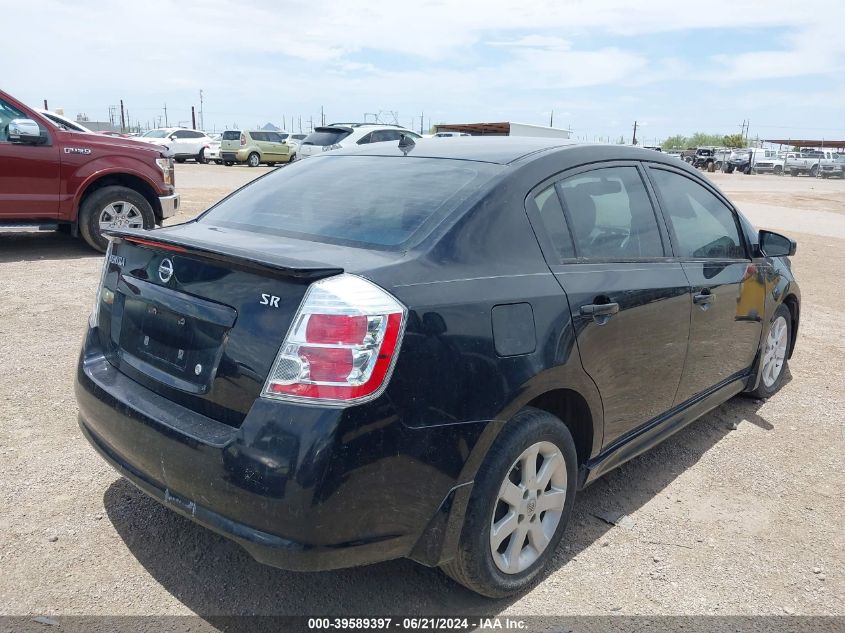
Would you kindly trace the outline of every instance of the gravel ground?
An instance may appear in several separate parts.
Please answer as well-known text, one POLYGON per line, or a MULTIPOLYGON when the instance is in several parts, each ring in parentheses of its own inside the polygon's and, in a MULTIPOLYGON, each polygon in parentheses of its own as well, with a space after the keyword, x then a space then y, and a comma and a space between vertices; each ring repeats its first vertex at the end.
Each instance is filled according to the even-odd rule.
MULTIPOLYGON (((715 174, 716 182, 739 202, 755 223, 788 231, 800 242, 793 264, 803 289, 802 326, 788 384, 768 402, 734 398, 650 452, 621 467, 579 495, 571 524, 550 577, 535 590, 515 600, 490 601, 471 594, 435 571, 404 560, 338 572, 299 574, 262 567, 232 543, 172 513, 135 490, 99 458, 78 431, 72 383, 77 354, 98 278, 100 258, 73 239, 58 235, 0 236, 0 423, 0 613, 25 615, 252 614, 366 614, 399 612, 517 614, 845 614, 845 466, 845 320, 845 293, 836 272, 845 269, 845 234, 832 218, 845 218, 845 181, 715 174), (610 525, 596 515, 626 514, 620 525, 610 525)), ((186 218, 267 169, 261 168, 179 165, 177 178, 186 218)))

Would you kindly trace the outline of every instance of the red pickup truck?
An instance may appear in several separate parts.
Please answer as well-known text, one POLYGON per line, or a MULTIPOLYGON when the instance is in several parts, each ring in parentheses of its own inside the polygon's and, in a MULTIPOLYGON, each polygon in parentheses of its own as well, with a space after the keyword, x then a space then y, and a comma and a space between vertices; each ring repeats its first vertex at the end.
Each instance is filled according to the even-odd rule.
POLYGON ((69 130, 0 91, 0 232, 63 230, 80 236, 94 248, 104 251, 108 243, 102 230, 125 228, 149 228, 176 214, 179 208, 179 197, 174 188, 174 164, 164 148, 136 140, 69 130))

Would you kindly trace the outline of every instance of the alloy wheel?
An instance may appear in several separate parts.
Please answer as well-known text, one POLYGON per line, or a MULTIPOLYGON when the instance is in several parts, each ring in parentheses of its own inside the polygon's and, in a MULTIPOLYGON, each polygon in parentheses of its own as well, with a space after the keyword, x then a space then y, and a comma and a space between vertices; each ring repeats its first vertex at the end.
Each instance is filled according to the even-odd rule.
POLYGON ((767 387, 771 387, 775 384, 781 373, 786 356, 788 343, 788 326, 786 320, 783 316, 778 316, 772 323, 766 341, 762 366, 762 380, 767 387))
POLYGON ((498 569, 507 574, 515 574, 523 571, 536 562, 544 552, 559 526, 566 499, 567 479, 566 463, 559 449, 551 442, 538 442, 526 448, 512 465, 501 485, 491 518, 490 539, 491 554, 498 569))
POLYGON ((116 201, 107 205, 100 213, 98 223, 101 230, 115 229, 140 228, 144 227, 142 212, 133 204, 126 201, 116 201))

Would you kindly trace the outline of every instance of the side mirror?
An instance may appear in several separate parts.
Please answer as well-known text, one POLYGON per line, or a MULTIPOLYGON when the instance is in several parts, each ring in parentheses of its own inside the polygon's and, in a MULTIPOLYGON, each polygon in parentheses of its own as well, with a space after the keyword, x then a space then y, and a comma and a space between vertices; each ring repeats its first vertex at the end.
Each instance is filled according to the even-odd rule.
POLYGON ((168 137, 172 141, 176 141, 177 139, 176 135, 175 134, 168 137))
POLYGON ((34 120, 22 118, 11 120, 8 126, 8 140, 12 143, 37 145, 47 143, 47 136, 42 136, 40 127, 34 120))
POLYGON ((797 247, 797 243, 789 238, 781 234, 765 230, 759 231, 759 242, 760 248, 763 254, 768 257, 781 257, 792 256, 796 253, 797 247))

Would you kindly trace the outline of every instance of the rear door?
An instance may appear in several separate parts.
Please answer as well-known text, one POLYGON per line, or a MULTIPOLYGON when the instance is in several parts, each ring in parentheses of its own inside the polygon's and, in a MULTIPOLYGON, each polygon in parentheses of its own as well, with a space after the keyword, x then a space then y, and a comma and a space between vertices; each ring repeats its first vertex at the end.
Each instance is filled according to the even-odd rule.
POLYGON ((690 307, 689 286, 680 264, 669 256, 668 235, 655 210, 644 173, 636 163, 616 162, 569 171, 555 182, 546 183, 535 191, 536 209, 555 251, 546 259, 568 297, 583 367, 599 388, 604 408, 605 446, 671 408, 683 368, 689 332, 690 307))
POLYGON ((654 166, 648 170, 657 191, 663 213, 666 218, 673 247, 690 282, 692 291, 692 310, 688 356, 675 402, 679 404, 747 371, 753 362, 760 340, 764 310, 764 274, 753 265, 743 238, 736 213, 718 192, 700 179, 668 167, 654 166))
POLYGON ((45 130, 51 140, 46 144, 40 145, 28 145, 8 142, 8 124, 12 119, 30 117, 0 97, 0 220, 57 218, 59 210, 60 182, 60 150, 53 130, 45 130))

